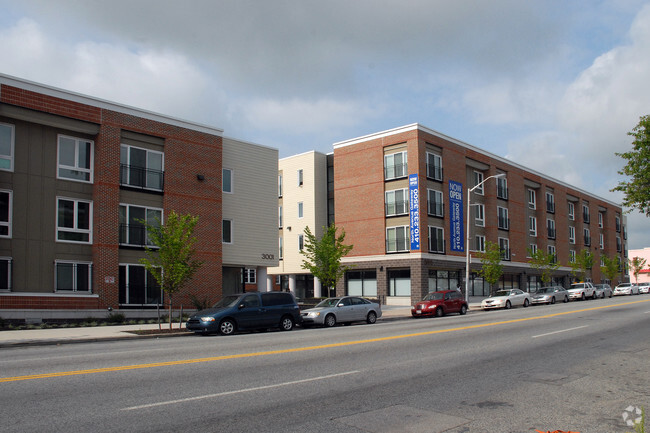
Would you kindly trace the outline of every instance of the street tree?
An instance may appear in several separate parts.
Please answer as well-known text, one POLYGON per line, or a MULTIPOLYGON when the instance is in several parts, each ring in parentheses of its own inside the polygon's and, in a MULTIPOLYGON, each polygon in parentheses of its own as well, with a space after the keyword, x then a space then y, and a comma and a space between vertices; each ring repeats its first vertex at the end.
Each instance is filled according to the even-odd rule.
POLYGON ((613 259, 605 255, 601 257, 603 265, 600 268, 602 274, 609 280, 613 282, 616 277, 620 272, 620 258, 616 255, 613 259))
POLYGON ((624 193, 623 205, 628 208, 638 210, 650 218, 650 115, 646 115, 641 117, 639 122, 635 128, 627 134, 635 138, 632 143, 633 147, 631 151, 615 154, 628 161, 622 170, 617 173, 628 177, 628 180, 620 181, 618 185, 611 191, 618 191, 624 193))
POLYGON ((634 257, 628 260, 628 261, 631 273, 633 274, 635 279, 635 283, 638 283, 638 276, 641 271, 645 267, 647 260, 640 257, 634 257))
POLYGON ((349 268, 341 264, 341 259, 345 256, 353 249, 353 245, 348 245, 344 243, 345 237, 345 232, 342 228, 337 235, 337 227, 333 224, 328 227, 323 227, 323 234, 319 240, 307 226, 304 231, 305 239, 304 248, 299 252, 306 257, 302 262, 302 268, 307 270, 313 275, 320 280, 322 285, 327 289, 328 296, 332 296, 332 289, 335 289, 337 281, 342 277, 349 268))
POLYGON ((152 224, 142 221, 146 227, 148 240, 158 248, 145 247, 147 258, 140 259, 140 263, 153 275, 163 292, 167 294, 169 301, 169 325, 172 329, 172 299, 174 294, 179 292, 201 266, 202 262, 194 258, 196 252, 195 248, 196 238, 193 233, 200 217, 189 215, 181 215, 172 210, 162 225, 159 219, 152 224))
POLYGON ((556 254, 547 252, 538 249, 534 252, 530 249, 528 249, 528 253, 531 258, 530 263, 531 267, 532 267, 541 273, 542 284, 547 285, 551 282, 551 278, 553 274, 560 266, 556 258, 556 254))
POLYGON ((570 263, 570 267, 573 268, 571 272, 574 278, 579 281, 584 281, 587 276, 587 272, 593 268, 593 264, 594 256, 588 249, 584 249, 575 255, 575 261, 570 263))
POLYGON ((498 244, 487 240, 485 248, 485 252, 483 252, 478 255, 481 261, 482 265, 481 269, 478 272, 490 286, 491 294, 495 292, 497 284, 503 273, 503 264, 501 263, 503 258, 503 252, 498 244))

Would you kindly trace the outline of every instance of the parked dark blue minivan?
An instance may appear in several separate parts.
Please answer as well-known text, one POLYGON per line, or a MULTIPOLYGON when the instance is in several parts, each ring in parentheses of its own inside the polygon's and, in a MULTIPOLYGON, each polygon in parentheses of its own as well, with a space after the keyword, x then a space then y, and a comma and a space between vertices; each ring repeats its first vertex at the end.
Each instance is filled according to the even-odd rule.
POLYGON ((225 296, 210 309, 202 310, 192 315, 186 323, 186 329, 199 333, 206 334, 218 332, 223 335, 229 335, 239 330, 256 329, 279 328, 284 331, 289 331, 293 329, 295 324, 301 321, 300 310, 294 297, 291 293, 283 292, 250 292, 246 293, 225 296))

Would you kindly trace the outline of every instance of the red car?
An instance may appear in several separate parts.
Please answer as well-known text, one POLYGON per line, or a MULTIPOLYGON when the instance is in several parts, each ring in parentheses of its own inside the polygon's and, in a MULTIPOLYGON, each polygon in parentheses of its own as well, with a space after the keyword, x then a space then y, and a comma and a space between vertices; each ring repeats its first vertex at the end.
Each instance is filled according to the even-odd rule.
POLYGON ((440 317, 448 313, 459 313, 464 316, 468 309, 468 305, 460 291, 454 290, 447 290, 445 291, 431 292, 424 297, 424 299, 412 307, 411 311, 412 317, 431 316, 440 317))

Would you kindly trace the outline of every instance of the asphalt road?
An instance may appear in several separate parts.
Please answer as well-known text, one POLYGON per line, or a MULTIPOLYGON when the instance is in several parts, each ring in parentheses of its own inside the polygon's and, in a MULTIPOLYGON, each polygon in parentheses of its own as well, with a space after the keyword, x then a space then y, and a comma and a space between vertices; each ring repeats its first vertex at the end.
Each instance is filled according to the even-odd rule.
POLYGON ((315 329, 222 336, 170 338, 0 349, 0 431, 5 432, 400 432, 487 432, 494 433, 566 430, 584 433, 632 432, 621 417, 627 406, 650 408, 650 296, 637 296, 486 312, 473 312, 467 315, 315 329))

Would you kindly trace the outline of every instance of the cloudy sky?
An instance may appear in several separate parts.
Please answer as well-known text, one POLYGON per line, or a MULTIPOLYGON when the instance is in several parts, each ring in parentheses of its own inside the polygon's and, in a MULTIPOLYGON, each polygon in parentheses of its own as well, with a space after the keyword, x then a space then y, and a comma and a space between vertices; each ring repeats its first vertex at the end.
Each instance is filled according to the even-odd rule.
MULTIPOLYGON (((618 203, 623 197, 609 192, 618 182, 624 161, 613 154, 631 149, 629 132, 650 109, 650 2, 638 0, 569 1, 473 0, 110 0, 0 0, 0 72, 45 84, 221 128, 227 136, 279 148, 280 158, 312 149, 329 153, 336 142, 416 122, 618 203)), ((628 216, 629 249, 650 247, 650 219, 635 212, 628 216)))

